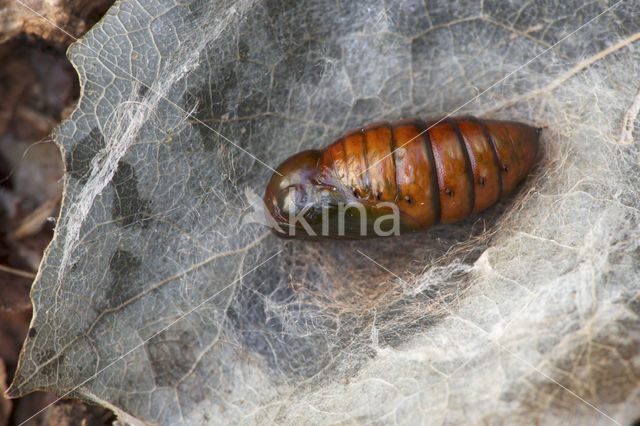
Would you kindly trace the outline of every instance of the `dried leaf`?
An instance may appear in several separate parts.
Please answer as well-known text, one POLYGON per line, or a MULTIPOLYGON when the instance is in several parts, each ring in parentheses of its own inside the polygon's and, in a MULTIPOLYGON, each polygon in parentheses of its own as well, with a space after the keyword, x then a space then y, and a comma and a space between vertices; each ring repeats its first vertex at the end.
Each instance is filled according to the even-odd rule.
POLYGON ((164 424, 185 423, 537 423, 629 423, 640 414, 640 265, 640 215, 638 141, 622 146, 616 143, 623 117, 639 88, 638 2, 605 2, 372 1, 325 2, 123 0, 69 52, 84 88, 79 107, 56 133, 68 168, 61 217, 32 292, 35 314, 10 395, 43 388, 113 407, 122 420, 164 424), (345 130, 383 119, 439 116, 453 112, 520 120, 544 126, 544 157, 518 197, 467 221, 407 237, 374 241, 313 243, 275 239, 263 226, 242 219, 249 211, 244 190, 261 193, 273 167, 297 150, 322 147, 345 130))

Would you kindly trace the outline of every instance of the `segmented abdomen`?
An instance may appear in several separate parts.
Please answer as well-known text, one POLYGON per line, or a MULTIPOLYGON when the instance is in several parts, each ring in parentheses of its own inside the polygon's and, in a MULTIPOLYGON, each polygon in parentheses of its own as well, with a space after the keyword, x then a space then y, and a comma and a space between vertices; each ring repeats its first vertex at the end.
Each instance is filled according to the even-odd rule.
POLYGON ((538 144, 539 129, 518 122, 477 119, 473 117, 444 119, 440 122, 411 119, 391 123, 385 122, 372 124, 364 128, 349 132, 324 149, 320 165, 332 169, 344 190, 353 192, 357 199, 375 202, 384 201, 396 203, 403 214, 412 218, 417 227, 427 227, 439 222, 453 222, 488 207, 514 190, 519 181, 525 177, 534 160, 538 144))

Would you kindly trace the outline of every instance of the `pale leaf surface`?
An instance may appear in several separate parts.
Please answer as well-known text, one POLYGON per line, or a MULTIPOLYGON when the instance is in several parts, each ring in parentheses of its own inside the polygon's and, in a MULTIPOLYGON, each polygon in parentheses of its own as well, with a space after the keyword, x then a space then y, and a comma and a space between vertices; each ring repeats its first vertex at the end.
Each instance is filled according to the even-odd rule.
POLYGON ((604 1, 299 1, 179 1, 123 0, 68 53, 80 75, 83 93, 78 109, 56 132, 67 166, 64 201, 55 237, 47 251, 32 292, 34 319, 10 393, 16 395, 38 389, 73 395, 114 408, 124 420, 166 424, 354 422, 501 423, 629 423, 640 415, 640 176, 637 121, 632 106, 640 85, 639 4, 630 0, 617 5, 604 1), (519 120, 544 127, 542 159, 518 194, 486 212, 463 221, 407 237, 356 242, 279 240, 262 225, 244 219, 252 212, 246 194, 262 194, 272 168, 297 150, 323 147, 346 130, 380 120, 441 116, 462 107, 456 113, 519 120))

